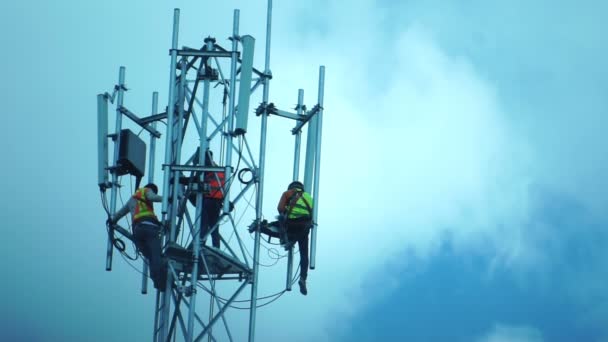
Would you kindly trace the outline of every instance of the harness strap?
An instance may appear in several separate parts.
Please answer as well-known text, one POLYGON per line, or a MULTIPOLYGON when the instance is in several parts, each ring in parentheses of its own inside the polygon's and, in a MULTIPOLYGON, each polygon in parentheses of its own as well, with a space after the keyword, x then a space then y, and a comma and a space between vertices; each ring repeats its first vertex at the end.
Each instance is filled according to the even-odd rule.
POLYGON ((312 210, 309 204, 306 199, 306 198, 303 197, 304 192, 302 191, 296 191, 294 195, 291 197, 288 204, 289 208, 288 212, 286 214, 286 219, 288 219, 292 211, 296 206, 300 208, 305 208, 300 205, 297 204, 297 203, 301 197, 310 216, 312 216, 312 210))

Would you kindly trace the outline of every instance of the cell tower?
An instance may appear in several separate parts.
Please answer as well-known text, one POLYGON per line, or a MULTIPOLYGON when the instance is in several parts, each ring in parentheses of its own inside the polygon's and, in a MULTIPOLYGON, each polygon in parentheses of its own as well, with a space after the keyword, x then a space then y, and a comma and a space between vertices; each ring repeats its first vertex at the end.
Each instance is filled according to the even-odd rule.
MULTIPOLYGON (((136 188, 146 173, 146 153, 148 160, 147 179, 153 183, 156 160, 156 142, 164 133, 165 145, 162 190, 162 253, 167 271, 167 288, 164 292, 156 291, 156 299, 153 340, 157 342, 180 340, 199 341, 206 337, 209 341, 234 340, 225 312, 232 307, 244 290, 251 284, 250 299, 246 300, 249 312, 248 341, 254 341, 256 320, 261 234, 267 234, 269 239, 281 235, 262 218, 265 162, 268 119, 271 115, 294 120, 295 125, 291 132, 295 138, 293 180, 300 180, 301 131, 307 126, 303 183, 306 191, 314 198, 310 259, 310 268, 314 270, 315 262, 324 84, 324 66, 319 67, 318 101, 310 110, 305 109, 303 89, 298 91, 295 113, 278 109, 269 100, 269 86, 272 75, 269 67, 272 5, 269 0, 267 9, 265 63, 263 71, 253 66, 255 40, 252 36, 239 34, 239 10, 234 10, 230 49, 222 47, 211 36, 205 39, 200 48, 178 47, 179 9, 174 11, 170 66, 168 104, 164 112, 158 110, 158 92, 153 92, 151 116, 141 117, 125 107, 125 67, 120 67, 118 83, 112 93, 98 94, 98 152, 99 160, 98 183, 102 192, 102 200, 109 216, 116 212, 121 176, 136 177, 136 188), (200 230, 204 206, 203 195, 209 186, 204 175, 222 173, 226 176, 222 185, 223 199, 220 221, 203 235, 200 230), (254 113, 261 121, 259 152, 256 159, 247 140, 248 116, 254 113), (255 197, 255 221, 250 225, 242 227, 234 215, 235 209, 246 205, 246 194, 255 197), (140 137, 122 126, 124 116, 149 134, 149 149, 140 137), (221 227, 223 234, 221 238, 223 250, 196 242, 207 240, 211 233, 221 227), (205 163, 206 151, 214 148, 221 150, 217 165, 205 163), (254 110, 250 110, 250 95, 262 87, 262 103, 254 110), (241 237, 243 233, 254 234, 253 256, 248 256, 246 245, 241 237), (109 135, 108 124, 110 103, 116 106, 115 131, 109 135), (230 296, 221 296, 218 290, 218 282, 233 282, 230 296), (214 113, 209 98, 220 95, 224 107, 214 113), (108 162, 108 137, 114 141, 112 164, 108 162), (196 305, 202 297, 209 299, 209 306, 196 305), (227 78, 222 66, 228 63, 230 68, 227 78), (105 198, 108 188, 110 192, 109 207, 105 198), (241 190, 234 186, 238 181, 242 184, 241 190), (187 151, 187 146, 196 146, 192 151, 187 151), (229 232, 232 238, 225 239, 229 232)), ((124 253, 125 245, 117 235, 133 240, 131 229, 108 224, 106 270, 111 271, 114 248, 124 253)), ((289 291, 296 278, 293 271, 293 247, 289 247, 287 254, 287 272, 285 290, 289 291)), ((147 293, 148 268, 143 262, 142 293, 147 293)))

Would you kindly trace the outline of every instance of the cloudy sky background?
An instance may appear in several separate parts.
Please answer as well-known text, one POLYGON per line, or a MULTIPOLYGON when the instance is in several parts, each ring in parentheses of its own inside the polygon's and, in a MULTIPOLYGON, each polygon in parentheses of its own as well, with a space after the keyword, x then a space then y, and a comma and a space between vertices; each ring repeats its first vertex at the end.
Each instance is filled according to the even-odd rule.
MULTIPOLYGON (((294 107, 298 88, 305 88, 305 102, 310 108, 316 101, 318 65, 327 66, 317 268, 309 274, 309 297, 293 292, 258 311, 257 340, 396 341, 608 341, 607 217, 605 196, 608 156, 606 152, 608 51, 604 40, 606 4, 595 0, 572 3, 509 1, 315 1, 274 4, 270 99, 283 109, 294 107)), ((139 295, 139 275, 115 253, 113 273, 105 272, 105 220, 96 185, 96 94, 112 89, 122 64, 127 68, 126 106, 139 113, 149 113, 152 91, 160 91, 160 108, 166 105, 172 8, 181 7, 180 45, 197 46, 207 34, 228 47, 233 8, 241 8, 240 33, 256 36, 256 66, 263 68, 265 2, 244 1, 106 2, 99 3, 24 1, 1 4, 0 33, 5 51, 0 57, 5 125, 0 141, 4 147, 0 207, 6 242, 0 253, 4 274, 0 320, 5 336, 20 341, 110 341, 149 340, 152 332, 154 297, 139 295)), ((269 218, 291 174, 292 141, 289 122, 270 117, 264 213, 269 218)), ((260 295, 274 293, 284 285, 285 262, 262 270, 260 295)), ((233 312, 230 317, 236 340, 246 337, 246 313, 233 312)), ((258 118, 250 118, 251 143, 256 147, 258 118)))

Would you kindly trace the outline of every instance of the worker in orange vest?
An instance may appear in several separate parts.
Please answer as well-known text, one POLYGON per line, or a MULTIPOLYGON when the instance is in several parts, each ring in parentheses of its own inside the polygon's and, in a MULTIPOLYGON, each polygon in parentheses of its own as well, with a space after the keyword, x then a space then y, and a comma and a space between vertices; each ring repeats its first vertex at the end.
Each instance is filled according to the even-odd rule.
POLYGON ((165 291, 166 285, 166 272, 161 271, 161 243, 160 239, 161 229, 161 225, 154 212, 153 202, 162 202, 162 196, 158 196, 158 188, 154 183, 150 183, 142 188, 139 188, 124 206, 111 218, 110 223, 115 224, 124 216, 130 212, 132 217, 133 239, 137 248, 148 261, 150 271, 150 275, 154 283, 154 287, 161 291, 165 291))
MULTIPOLYGON (((201 228, 201 237, 205 235, 208 231, 218 224, 221 210, 223 205, 224 197, 225 176, 224 172, 211 172, 207 171, 204 175, 204 182, 208 185, 208 189, 203 193, 203 208, 201 228)), ((212 242, 213 247, 220 249, 220 238, 219 225, 211 234, 212 242)), ((210 150, 206 150, 205 157, 205 166, 217 166, 213 160, 213 154, 210 150)))

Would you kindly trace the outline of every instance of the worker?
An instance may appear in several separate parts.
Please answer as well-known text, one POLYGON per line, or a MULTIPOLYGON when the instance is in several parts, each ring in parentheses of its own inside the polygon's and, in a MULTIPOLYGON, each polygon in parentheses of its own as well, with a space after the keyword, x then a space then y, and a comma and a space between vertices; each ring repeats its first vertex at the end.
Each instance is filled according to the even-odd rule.
POLYGON ((312 197, 305 191, 302 183, 298 181, 290 183, 287 190, 283 193, 277 206, 288 241, 286 242, 289 246, 297 241, 299 249, 300 259, 300 278, 298 282, 302 295, 307 295, 307 288, 306 283, 309 264, 308 246, 309 236, 309 232, 312 225, 312 208, 313 204, 312 197))
POLYGON ((162 196, 158 196, 158 188, 154 183, 150 183, 141 188, 139 188, 124 206, 111 218, 110 222, 113 226, 124 216, 130 212, 132 217, 133 236, 133 240, 137 248, 148 261, 150 271, 150 275, 154 283, 154 287, 160 291, 164 291, 166 287, 166 270, 162 271, 161 258, 161 243, 160 239, 161 229, 161 225, 154 212, 153 206, 153 202, 162 202, 162 196))
MULTIPOLYGON (((224 200, 224 193, 225 179, 224 172, 210 172, 208 171, 204 173, 204 182, 208 185, 208 189, 203 194, 203 208, 201 228, 201 237, 205 235, 209 230, 218 224, 219 219, 224 200)), ((219 225, 211 234, 212 242, 212 246, 219 249, 221 237, 220 239, 219 225)), ((207 148, 205 155, 205 166, 209 167, 218 165, 213 161, 213 153, 207 148)))

